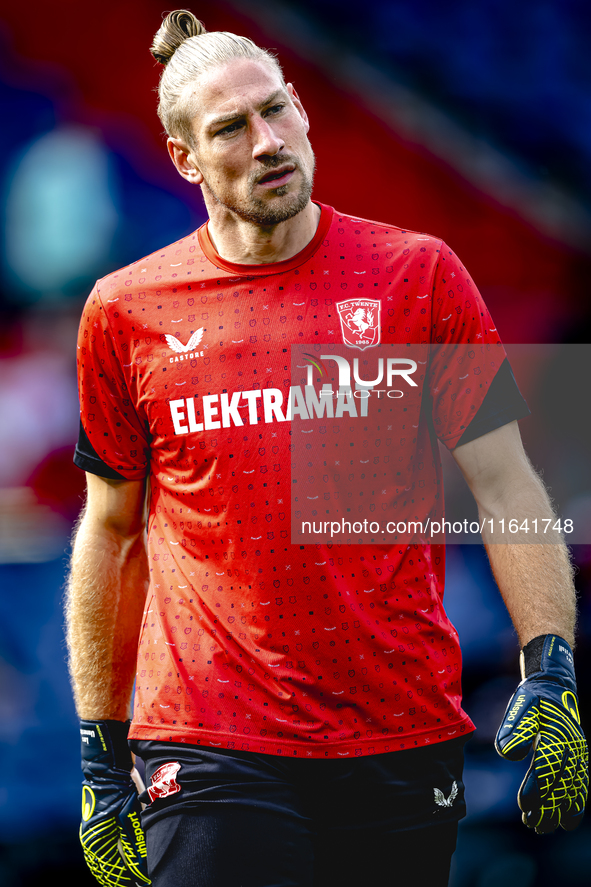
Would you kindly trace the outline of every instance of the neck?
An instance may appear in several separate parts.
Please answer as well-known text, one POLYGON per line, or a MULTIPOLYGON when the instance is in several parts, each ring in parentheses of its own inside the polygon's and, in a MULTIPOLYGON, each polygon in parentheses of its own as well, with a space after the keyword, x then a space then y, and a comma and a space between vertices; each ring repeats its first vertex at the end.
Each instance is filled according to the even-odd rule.
POLYGON ((208 230, 209 236, 218 254, 227 261, 240 264, 264 264, 284 261, 299 253, 314 238, 320 219, 321 212, 319 207, 310 201, 302 211, 292 218, 271 227, 261 227, 241 219, 221 204, 209 205, 210 201, 206 200, 209 217, 208 230))

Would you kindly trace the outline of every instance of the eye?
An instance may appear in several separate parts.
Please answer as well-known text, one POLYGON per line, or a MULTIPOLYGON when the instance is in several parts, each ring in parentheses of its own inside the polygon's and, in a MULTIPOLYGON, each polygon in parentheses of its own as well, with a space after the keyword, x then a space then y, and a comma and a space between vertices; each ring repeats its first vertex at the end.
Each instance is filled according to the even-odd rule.
POLYGON ((243 125, 242 121, 236 121, 229 124, 216 132, 215 136, 221 136, 230 135, 234 133, 240 129, 243 125))
POLYGON ((271 114, 271 115, 279 113, 284 109, 285 105, 283 104, 277 104, 267 109, 266 114, 267 115, 271 114))

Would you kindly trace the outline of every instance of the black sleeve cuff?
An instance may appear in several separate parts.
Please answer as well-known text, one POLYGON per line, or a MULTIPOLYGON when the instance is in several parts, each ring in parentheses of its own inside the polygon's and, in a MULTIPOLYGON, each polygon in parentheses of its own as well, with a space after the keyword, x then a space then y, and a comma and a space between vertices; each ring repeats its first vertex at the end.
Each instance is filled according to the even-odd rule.
POLYGON ((79 437, 73 460, 75 465, 85 471, 105 478, 126 480, 126 478, 114 469, 109 466, 98 456, 87 435, 81 422, 80 421, 79 437))
POLYGON ((460 446, 510 422, 530 415, 530 411, 517 386, 509 361, 506 357, 490 385, 487 393, 476 415, 462 435, 456 446, 460 446))

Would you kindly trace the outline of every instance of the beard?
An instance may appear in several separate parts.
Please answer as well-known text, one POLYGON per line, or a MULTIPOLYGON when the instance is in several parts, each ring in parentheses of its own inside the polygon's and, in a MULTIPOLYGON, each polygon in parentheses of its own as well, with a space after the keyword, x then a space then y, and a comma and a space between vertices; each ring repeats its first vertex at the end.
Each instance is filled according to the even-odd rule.
POLYGON ((276 155, 268 158, 261 165, 261 169, 250 175, 247 184, 247 198, 242 198, 221 194, 213 189, 205 176, 202 185, 215 203, 226 208, 243 220, 264 228, 273 227, 292 218, 298 214, 308 205, 312 192, 315 160, 310 148, 311 161, 309 170, 305 170, 298 157, 289 155, 276 155), (270 172, 287 163, 294 164, 296 172, 300 172, 302 180, 297 191, 290 193, 291 181, 275 189, 269 189, 266 193, 270 196, 271 200, 255 196, 254 189, 259 181, 270 172))

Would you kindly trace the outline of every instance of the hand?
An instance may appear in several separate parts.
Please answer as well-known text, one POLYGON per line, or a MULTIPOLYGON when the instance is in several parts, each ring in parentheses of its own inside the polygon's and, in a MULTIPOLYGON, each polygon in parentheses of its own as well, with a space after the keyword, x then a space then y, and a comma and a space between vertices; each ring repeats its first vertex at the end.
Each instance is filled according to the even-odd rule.
POLYGON ((80 828, 80 838, 86 862, 91 872, 103 887, 141 887, 151 884, 147 874, 147 855, 145 839, 140 820, 141 807, 134 778, 138 779, 136 770, 132 775, 133 762, 127 743, 128 723, 108 720, 104 721, 81 721, 82 768, 84 775, 82 794, 82 822, 80 828))
POLYGON ((585 736, 581 730, 572 652, 567 642, 554 634, 533 639, 522 651, 522 681, 509 703, 495 741, 496 750, 503 757, 512 761, 522 760, 534 747, 534 753, 531 764, 518 793, 518 801, 524 824, 541 834, 554 831, 559 825, 566 830, 576 829, 582 820, 588 789, 588 754, 585 736))

